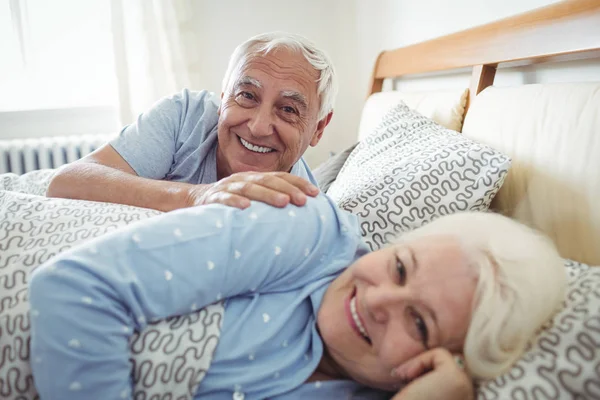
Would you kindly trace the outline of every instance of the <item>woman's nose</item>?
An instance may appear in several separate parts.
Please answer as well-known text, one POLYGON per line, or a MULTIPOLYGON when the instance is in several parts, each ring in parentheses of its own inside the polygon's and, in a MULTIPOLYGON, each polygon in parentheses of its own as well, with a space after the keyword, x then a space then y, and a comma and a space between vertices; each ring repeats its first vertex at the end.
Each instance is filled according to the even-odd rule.
POLYGON ((269 108, 261 105, 261 106, 256 108, 254 114, 251 118, 248 124, 249 129, 252 135, 256 137, 268 136, 273 133, 273 116, 269 108))
POLYGON ((382 284, 378 285, 373 285, 366 288, 364 294, 364 305, 371 318, 378 323, 386 323, 394 311, 400 310, 409 299, 409 293, 405 288, 390 284, 382 284))

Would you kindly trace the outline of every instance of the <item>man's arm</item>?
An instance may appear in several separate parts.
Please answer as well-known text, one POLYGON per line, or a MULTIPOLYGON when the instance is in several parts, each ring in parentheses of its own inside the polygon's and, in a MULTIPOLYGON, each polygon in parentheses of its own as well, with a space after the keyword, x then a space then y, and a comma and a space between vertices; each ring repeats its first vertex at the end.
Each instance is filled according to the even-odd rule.
POLYGON ((290 203, 299 206, 305 205, 307 195, 315 196, 319 190, 309 182, 299 177, 284 172, 262 173, 251 172, 234 174, 213 184, 190 184, 151 179, 139 177, 131 167, 109 143, 78 161, 61 168, 53 178, 47 190, 47 196, 123 204, 163 211, 168 211, 205 204, 218 203, 243 209, 250 206, 250 200, 260 201, 278 207, 283 207, 290 203))
POLYGON ((50 183, 47 192, 47 197, 56 197, 124 204, 163 211, 169 211, 193 205, 190 196, 190 191, 202 192, 211 185, 195 185, 151 179, 139 177, 131 167, 109 143, 78 161, 67 165, 58 170, 50 183))

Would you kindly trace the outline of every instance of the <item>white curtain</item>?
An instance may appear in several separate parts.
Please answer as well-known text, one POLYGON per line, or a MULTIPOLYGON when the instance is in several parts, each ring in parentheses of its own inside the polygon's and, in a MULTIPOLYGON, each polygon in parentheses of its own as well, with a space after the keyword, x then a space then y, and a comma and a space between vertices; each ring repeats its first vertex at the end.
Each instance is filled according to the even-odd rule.
POLYGON ((121 124, 132 123, 138 115, 162 97, 173 94, 185 88, 202 88, 200 65, 200 34, 197 30, 199 25, 194 20, 193 0, 111 0, 113 39, 118 86, 121 124))

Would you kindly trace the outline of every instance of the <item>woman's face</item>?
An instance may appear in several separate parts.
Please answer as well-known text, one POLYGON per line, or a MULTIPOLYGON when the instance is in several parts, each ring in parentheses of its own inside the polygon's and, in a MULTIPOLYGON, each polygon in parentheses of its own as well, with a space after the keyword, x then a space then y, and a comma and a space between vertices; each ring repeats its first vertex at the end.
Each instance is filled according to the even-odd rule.
POLYGON ((468 263, 467 256, 456 239, 444 236, 421 239, 373 252, 360 258, 332 283, 325 294, 318 316, 318 326, 330 359, 343 375, 368 386, 392 391, 398 383, 390 374, 391 370, 428 349, 443 347, 454 353, 461 353, 470 320, 472 303, 478 278, 468 263))

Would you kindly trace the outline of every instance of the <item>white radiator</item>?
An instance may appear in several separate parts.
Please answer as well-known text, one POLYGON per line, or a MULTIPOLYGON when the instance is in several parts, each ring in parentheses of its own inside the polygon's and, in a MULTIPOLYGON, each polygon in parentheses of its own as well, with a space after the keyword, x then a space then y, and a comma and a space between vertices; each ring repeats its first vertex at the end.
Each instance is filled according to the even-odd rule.
POLYGON ((113 138, 115 135, 89 135, 46 137, 39 138, 0 140, 0 173, 9 173, 22 174, 31 171, 41 169, 55 168, 74 161, 90 153, 113 138))

